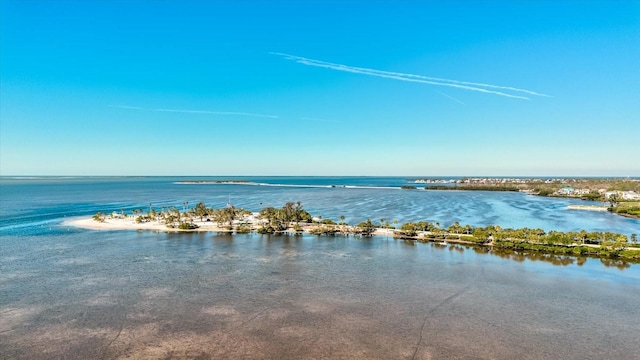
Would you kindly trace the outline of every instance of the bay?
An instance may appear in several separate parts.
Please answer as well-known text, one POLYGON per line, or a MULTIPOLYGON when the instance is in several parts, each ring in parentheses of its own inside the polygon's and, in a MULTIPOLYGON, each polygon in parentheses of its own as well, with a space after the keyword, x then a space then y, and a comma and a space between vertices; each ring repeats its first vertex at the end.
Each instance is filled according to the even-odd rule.
MULTIPOLYGON (((323 186, 307 187, 240 185, 178 185, 183 178, 0 178, 0 357, 26 359, 77 358, 245 358, 268 359, 297 358, 463 358, 534 359, 635 358, 640 351, 636 337, 640 330, 637 301, 640 295, 640 266, 605 260, 547 256, 523 256, 462 247, 412 243, 385 238, 237 235, 120 231, 91 231, 64 226, 64 219, 123 209, 192 205, 200 201, 219 208, 231 200, 232 204, 254 210, 267 206, 281 206, 287 201, 301 201, 309 212, 336 220, 343 214, 351 224, 367 219, 394 221, 433 220, 446 226, 456 221, 473 225, 527 226, 561 230, 589 230, 640 233, 640 222, 609 214, 566 210, 566 206, 583 201, 539 198, 517 193, 418 191, 396 189, 408 181, 404 178, 248 178, 255 183, 323 186)), ((227 178, 187 178, 219 180, 227 178)))

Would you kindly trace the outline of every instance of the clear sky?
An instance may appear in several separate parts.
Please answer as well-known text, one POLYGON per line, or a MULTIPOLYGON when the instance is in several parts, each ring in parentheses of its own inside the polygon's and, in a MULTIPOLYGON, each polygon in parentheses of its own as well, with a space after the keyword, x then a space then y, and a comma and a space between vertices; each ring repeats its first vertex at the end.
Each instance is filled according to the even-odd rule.
POLYGON ((581 175, 640 176, 640 1, 203 1, 56 1, 0 0, 0 175, 528 175, 581 175))

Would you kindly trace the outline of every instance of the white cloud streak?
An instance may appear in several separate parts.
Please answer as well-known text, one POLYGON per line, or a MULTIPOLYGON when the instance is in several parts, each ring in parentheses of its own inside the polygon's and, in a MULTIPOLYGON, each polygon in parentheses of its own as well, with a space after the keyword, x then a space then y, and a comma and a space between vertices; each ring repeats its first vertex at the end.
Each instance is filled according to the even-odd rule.
POLYGON ((275 119, 279 117, 275 115, 240 112, 216 111, 200 110, 178 109, 152 108, 146 108, 134 106, 118 105, 109 105, 109 107, 115 108, 126 109, 141 110, 145 111, 162 112, 193 114, 217 115, 222 116, 226 115, 233 116, 244 116, 248 117, 269 118, 275 119))
POLYGON ((529 90, 512 87, 489 84, 469 82, 447 79, 431 77, 420 75, 378 70, 333 63, 277 52, 272 52, 269 54, 280 56, 284 58, 304 65, 325 68, 340 71, 391 79, 403 81, 420 83, 439 86, 443 86, 473 91, 513 98, 529 100, 529 97, 520 94, 525 94, 533 96, 550 97, 549 95, 539 93, 529 90))
POLYGON ((456 102, 465 106, 467 105, 463 102, 455 98, 440 91, 436 91, 440 94, 456 102))

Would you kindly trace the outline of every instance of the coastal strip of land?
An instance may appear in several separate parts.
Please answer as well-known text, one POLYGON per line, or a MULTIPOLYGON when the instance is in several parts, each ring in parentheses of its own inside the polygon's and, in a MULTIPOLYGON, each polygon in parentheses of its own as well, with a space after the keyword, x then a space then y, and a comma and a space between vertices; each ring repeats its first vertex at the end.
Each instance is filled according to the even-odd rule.
MULTIPOLYGON (((252 212, 230 205, 220 209, 207 208, 205 204, 201 202, 192 208, 185 208, 181 211, 174 207, 157 211, 151 207, 146 213, 141 209, 135 209, 131 214, 114 212, 107 214, 99 212, 92 216, 68 220, 64 224, 94 230, 146 230, 168 232, 215 232, 238 233, 283 234, 295 235, 308 234, 329 236, 337 235, 369 237, 374 236, 388 236, 409 241, 455 243, 506 249, 528 252, 541 252, 564 255, 587 256, 614 258, 640 262, 640 245, 638 241, 638 234, 632 234, 630 240, 627 235, 609 232, 563 232, 529 228, 513 229, 492 225, 481 227, 462 225, 457 222, 445 228, 436 223, 425 221, 405 223, 399 226, 385 222, 375 223, 368 219, 355 225, 350 225, 344 222, 345 218, 341 216, 340 222, 318 216, 313 216, 303 209, 301 203, 288 202, 281 208, 267 207, 258 212, 252 212)), ((582 209, 595 210, 588 207, 582 209)))
MULTIPOLYGON (((259 213, 252 213, 251 216, 247 216, 240 219, 236 220, 232 226, 220 224, 214 222, 208 221, 193 220, 194 227, 190 229, 182 229, 174 227, 170 227, 161 220, 156 220, 145 222, 137 222, 134 217, 127 216, 123 217, 107 217, 101 221, 97 221, 92 217, 88 216, 75 218, 64 221, 62 225, 94 230, 146 230, 164 232, 225 232, 229 233, 248 232, 257 232, 264 223, 258 219, 259 213), (248 226, 250 231, 242 231, 241 226, 248 226)), ((292 227, 277 232, 281 234, 289 234, 312 233, 323 229, 323 225, 319 224, 300 223, 301 230, 297 230, 292 227)), ((371 234, 373 236, 393 236, 395 232, 391 228, 375 228, 371 234)), ((346 225, 335 229, 344 234, 355 233, 355 227, 346 225)))

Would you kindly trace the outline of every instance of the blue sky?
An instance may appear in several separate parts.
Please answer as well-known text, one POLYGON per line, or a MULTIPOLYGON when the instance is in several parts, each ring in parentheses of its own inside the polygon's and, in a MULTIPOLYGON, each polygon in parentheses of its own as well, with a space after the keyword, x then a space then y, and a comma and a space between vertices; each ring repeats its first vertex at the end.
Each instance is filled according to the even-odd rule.
POLYGON ((640 1, 628 1, 190 1, 0 1, 0 175, 539 175, 640 176, 640 1))

